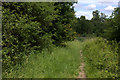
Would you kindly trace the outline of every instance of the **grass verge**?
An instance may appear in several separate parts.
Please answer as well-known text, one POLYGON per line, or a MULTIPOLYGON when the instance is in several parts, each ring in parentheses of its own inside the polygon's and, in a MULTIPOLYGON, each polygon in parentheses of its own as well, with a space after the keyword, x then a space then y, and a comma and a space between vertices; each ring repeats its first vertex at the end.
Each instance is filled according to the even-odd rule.
POLYGON ((53 53, 49 53, 46 49, 44 50, 40 53, 39 51, 35 51, 31 52, 31 55, 27 58, 22 67, 18 65, 14 67, 11 70, 9 74, 3 73, 3 78, 74 78, 78 75, 79 69, 78 71, 80 64, 80 47, 81 49, 80 42, 78 41, 75 41, 71 42, 67 42, 66 45, 68 46, 64 47, 54 47, 53 51, 51 52, 53 53))
POLYGON ((85 71, 88 78, 118 78, 119 74, 118 63, 118 44, 114 42, 111 42, 111 43, 104 39, 100 38, 94 38, 87 40, 83 42, 83 52, 85 64, 85 71))

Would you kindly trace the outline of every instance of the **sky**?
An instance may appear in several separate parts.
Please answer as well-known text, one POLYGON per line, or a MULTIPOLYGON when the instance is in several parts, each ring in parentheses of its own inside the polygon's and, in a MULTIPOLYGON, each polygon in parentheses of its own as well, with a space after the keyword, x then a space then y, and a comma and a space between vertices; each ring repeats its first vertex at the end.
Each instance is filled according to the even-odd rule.
POLYGON ((74 4, 75 9, 74 7, 74 9, 76 13, 75 12, 76 17, 85 16, 87 17, 85 18, 90 20, 93 16, 92 15, 92 13, 93 11, 98 10, 101 12, 106 14, 107 16, 108 14, 108 17, 111 15, 114 10, 114 8, 118 7, 118 3, 120 0, 78 0, 78 3, 76 4, 74 4))

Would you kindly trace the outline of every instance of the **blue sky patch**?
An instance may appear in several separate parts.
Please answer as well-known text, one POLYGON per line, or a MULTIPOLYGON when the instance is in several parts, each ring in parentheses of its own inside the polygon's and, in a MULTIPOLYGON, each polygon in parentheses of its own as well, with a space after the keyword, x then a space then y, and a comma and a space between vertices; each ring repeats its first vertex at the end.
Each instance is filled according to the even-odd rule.
POLYGON ((91 19, 92 17, 92 12, 96 10, 98 10, 103 13, 104 13, 109 16, 111 15, 114 10, 114 8, 118 7, 118 3, 120 0, 78 0, 78 3, 76 4, 74 4, 75 9, 76 13, 75 12, 76 17, 79 17, 83 15, 84 17, 85 15, 87 19, 91 19))

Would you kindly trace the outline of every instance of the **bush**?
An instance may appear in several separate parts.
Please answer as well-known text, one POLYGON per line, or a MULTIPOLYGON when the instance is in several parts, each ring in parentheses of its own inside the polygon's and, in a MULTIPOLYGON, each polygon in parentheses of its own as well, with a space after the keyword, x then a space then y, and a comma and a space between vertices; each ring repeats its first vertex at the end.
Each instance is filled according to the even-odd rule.
POLYGON ((101 78, 117 78, 119 77, 118 73, 119 75, 118 64, 118 52, 119 48, 117 43, 113 41, 111 42, 109 42, 105 39, 99 38, 95 38, 90 40, 85 41, 83 49, 83 53, 85 57, 86 68, 85 66, 86 73, 88 77, 91 77, 96 78, 94 77, 101 78))
POLYGON ((41 27, 41 24, 36 21, 33 22, 34 17, 29 17, 26 13, 26 15, 19 14, 17 13, 13 14, 13 12, 10 12, 10 9, 4 9, 3 7, 3 16, 2 21, 3 27, 2 25, 3 29, 3 40, 2 44, 3 50, 2 49, 3 55, 3 72, 5 68, 6 69, 9 69, 10 67, 10 65, 16 65, 17 63, 21 63, 23 59, 21 58, 26 55, 29 55, 32 49, 33 50, 37 50, 41 51, 44 48, 50 48, 50 45, 52 45, 52 39, 51 41, 52 34, 48 34, 44 33, 44 32, 41 27), (23 53, 24 51, 24 55, 23 53))
POLYGON ((5 70, 7 71, 13 66, 17 64, 21 64, 24 59, 23 58, 24 56, 28 56, 30 53, 30 52, 35 50, 37 51, 41 51, 46 48, 47 48, 50 53, 51 53, 52 49, 53 41, 56 45, 57 43, 59 44, 66 41, 73 40, 74 38, 74 34, 71 27, 73 21, 71 20, 75 17, 73 13, 74 13, 74 10, 70 7, 74 4, 72 3, 35 3, 22 3, 12 2, 14 3, 4 2, 2 8, 3 17, 2 19, 3 31, 2 35, 3 39, 2 44, 3 51, 2 49, 3 55, 3 73, 5 70), (65 7, 66 5, 66 9, 65 7), (67 18, 64 18, 65 17, 67 18))

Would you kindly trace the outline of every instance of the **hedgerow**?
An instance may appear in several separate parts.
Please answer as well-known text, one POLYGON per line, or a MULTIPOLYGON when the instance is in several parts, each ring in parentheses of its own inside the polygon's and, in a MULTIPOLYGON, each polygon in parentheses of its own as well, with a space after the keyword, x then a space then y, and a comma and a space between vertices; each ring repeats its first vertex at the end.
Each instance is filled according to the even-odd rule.
POLYGON ((17 64, 20 64, 21 66, 22 61, 25 60, 25 56, 29 56, 29 55, 32 50, 36 50, 41 52, 43 49, 47 48, 47 49, 51 54, 52 49, 52 45, 59 45, 63 42, 67 41, 72 40, 74 39, 75 33, 73 32, 71 27, 72 23, 70 22, 75 17, 73 13, 74 13, 74 10, 70 7, 74 4, 72 3, 38 3, 32 2, 34 3, 27 2, 29 3, 25 3, 11 2, 13 3, 8 2, 4 2, 2 8, 2 14, 3 12, 2 21, 2 32, 3 30, 2 37, 3 37, 2 42, 3 63, 3 72, 7 71, 8 72, 11 67, 17 64), (70 16, 65 18, 62 16, 65 16, 65 15, 70 16), (65 4, 67 9, 62 9, 65 8, 66 7, 63 7, 65 4), (60 13, 64 10, 65 10, 65 13, 60 13), (68 21, 69 19, 69 23, 64 21, 68 21), (71 13, 69 13, 70 11, 71 13), (67 14, 68 12, 69 14, 67 14), (64 22, 66 23, 63 23, 64 22))
POLYGON ((85 68, 86 73, 87 77, 98 78, 115 78, 115 79, 119 77, 119 66, 118 68, 119 63, 118 58, 119 60, 119 44, 117 42, 113 41, 110 41, 112 42, 105 40, 107 39, 97 38, 93 38, 95 39, 90 39, 88 42, 88 40, 84 42, 83 53, 85 60, 86 67, 85 68))

